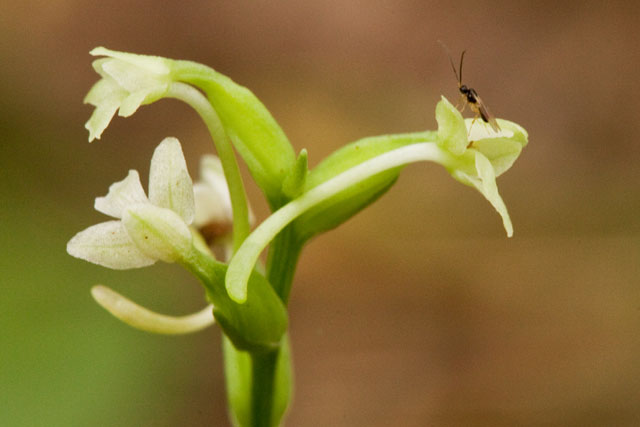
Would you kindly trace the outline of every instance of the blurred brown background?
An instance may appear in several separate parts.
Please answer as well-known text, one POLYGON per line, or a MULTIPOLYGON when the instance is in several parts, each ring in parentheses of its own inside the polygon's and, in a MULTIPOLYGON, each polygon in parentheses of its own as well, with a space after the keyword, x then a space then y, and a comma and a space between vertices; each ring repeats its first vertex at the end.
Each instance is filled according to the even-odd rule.
MULTIPOLYGON (((343 226, 311 242, 303 254, 291 299, 291 323, 297 390, 287 425, 294 426, 640 426, 640 249, 639 36, 639 2, 328 1, 42 1, 0 2, 0 405, 0 426, 104 426, 227 425, 218 330, 214 328, 198 334, 176 338, 143 334, 116 321, 90 299, 89 286, 101 282, 158 311, 182 314, 202 307, 202 292, 194 280, 172 264, 128 272, 110 271, 66 256, 65 243, 76 232, 105 218, 92 209, 93 199, 135 167, 146 178, 152 149, 168 134, 180 138, 193 174, 200 155, 213 149, 203 124, 185 105, 166 100, 142 109, 131 119, 116 118, 99 141, 89 145, 83 125, 92 110, 81 101, 96 77, 87 51, 96 46, 198 61, 211 66, 253 90, 278 120, 297 150, 308 147, 312 167, 337 147, 364 136, 435 128, 434 107, 441 94, 457 97, 454 75, 436 40, 444 40, 454 52, 468 49, 463 80, 475 87, 496 115, 523 124, 531 140, 514 168, 498 180, 515 225, 515 237, 507 240, 497 214, 478 193, 453 181, 442 168, 429 164, 411 165, 388 195, 343 226)), ((248 183, 256 213, 263 219, 267 212, 255 187, 248 183)))

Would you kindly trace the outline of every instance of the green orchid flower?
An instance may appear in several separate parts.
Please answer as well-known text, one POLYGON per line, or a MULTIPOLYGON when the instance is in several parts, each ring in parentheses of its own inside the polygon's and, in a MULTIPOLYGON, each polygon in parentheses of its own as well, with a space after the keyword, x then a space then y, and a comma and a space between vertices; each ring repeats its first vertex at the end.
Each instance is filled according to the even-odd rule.
POLYGON ((440 163, 448 170, 455 179, 478 190, 491 204, 501 216, 508 238, 513 236, 513 227, 506 206, 499 194, 495 179, 508 170, 513 164, 520 154, 522 149, 528 142, 528 133, 520 126, 507 120, 497 119, 500 128, 500 132, 495 132, 488 124, 476 119, 462 119, 460 112, 443 96, 436 108, 436 117, 438 124, 438 134, 437 144, 442 150, 440 163))

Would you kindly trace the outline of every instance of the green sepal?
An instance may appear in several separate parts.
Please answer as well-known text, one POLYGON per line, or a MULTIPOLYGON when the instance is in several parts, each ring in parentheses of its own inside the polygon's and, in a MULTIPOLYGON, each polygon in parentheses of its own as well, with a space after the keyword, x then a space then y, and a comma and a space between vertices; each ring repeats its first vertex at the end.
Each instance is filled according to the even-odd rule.
MULTIPOLYGON (((223 337, 223 351, 226 386, 230 416, 233 425, 239 427, 252 425, 251 402, 252 359, 248 352, 238 350, 227 337, 223 337)), ((279 426, 289 405, 292 394, 293 383, 289 339, 288 334, 285 334, 280 345, 278 357, 276 364, 270 426, 279 426)))
POLYGON ((198 276, 205 286, 207 297, 214 306, 213 314, 216 320, 237 349, 252 352, 268 351, 278 348, 288 325, 288 319, 286 308, 265 277, 253 270, 249 280, 247 299, 245 303, 240 304, 232 300, 226 292, 224 280, 227 270, 227 265, 216 260, 212 257, 194 248, 191 258, 184 265, 198 276))
POLYGON ((460 112, 443 96, 436 106, 436 118, 438 125, 438 129, 437 133, 438 137, 438 145, 447 151, 455 155, 461 155, 466 151, 468 144, 467 129, 463 118, 460 112))
POLYGON ((308 155, 306 149, 302 149, 296 161, 295 166, 289 171, 284 180, 282 186, 282 193, 289 198, 292 199, 300 195, 304 190, 305 185, 308 172, 308 155))
MULTIPOLYGON (((305 240, 316 234, 335 228, 372 203, 385 193, 395 182, 402 167, 398 167, 376 175, 337 194, 333 197, 319 204, 302 215, 294 223, 296 233, 301 240, 305 240)), ((435 132, 419 132, 406 134, 388 135, 364 138, 349 144, 335 151, 310 172, 307 178, 305 187, 306 191, 365 161, 384 153, 416 142, 433 141, 437 138, 435 132)))
POLYGON ((272 206, 278 206, 283 203, 282 188, 283 181, 296 162, 295 153, 284 132, 266 108, 250 90, 234 82, 228 77, 204 65, 189 61, 172 61, 172 76, 176 80, 191 84, 203 90, 222 121, 223 125, 235 148, 246 163, 253 178, 265 194, 272 206))

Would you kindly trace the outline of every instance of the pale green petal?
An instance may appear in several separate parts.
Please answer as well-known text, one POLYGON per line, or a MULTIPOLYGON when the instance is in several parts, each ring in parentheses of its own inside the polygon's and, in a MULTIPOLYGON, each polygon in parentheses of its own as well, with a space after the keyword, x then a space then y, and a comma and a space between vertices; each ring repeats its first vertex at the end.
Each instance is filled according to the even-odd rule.
POLYGON ((130 170, 127 177, 123 180, 112 184, 109 188, 108 194, 103 197, 99 197, 95 199, 94 208, 98 211, 110 216, 117 218, 121 218, 125 208, 134 204, 149 203, 141 184, 138 172, 135 170, 130 170))
POLYGON ((115 97, 106 99, 96 107, 89 120, 85 123, 85 127, 89 132, 89 143, 95 139, 100 139, 101 134, 107 127, 120 105, 120 100, 115 97))
POLYGON ((458 179, 462 178, 481 192, 501 216, 503 221, 503 225, 507 233, 508 238, 513 236, 513 227, 505 204, 499 194, 495 178, 495 173, 490 161, 485 156, 480 153, 476 153, 476 167, 479 178, 472 177, 461 172, 456 172, 459 174, 458 179))
POLYGON ((106 267, 114 269, 128 269, 144 267, 154 264, 156 260, 143 254, 132 241, 120 221, 108 221, 90 227, 76 234, 67 244, 67 252, 72 256, 106 267))
POLYGON ((528 132, 521 126, 516 123, 507 120, 501 119, 496 119, 501 129, 510 131, 514 134, 511 138, 515 140, 520 142, 523 146, 527 145, 528 141, 528 132))
POLYGON ((143 103, 148 95, 148 91, 144 90, 142 90, 129 94, 122 102, 118 114, 118 115, 122 117, 128 117, 134 114, 137 110, 143 103))
POLYGON ((479 120, 474 123, 472 119, 466 119, 465 122, 469 131, 469 138, 472 142, 472 147, 489 159, 495 171, 496 177, 507 171, 519 156, 523 148, 527 143, 527 136, 526 131, 517 124, 504 120, 499 120, 501 131, 495 132, 490 125, 479 120))
POLYGON ((103 47, 97 47, 90 51, 90 54, 94 56, 106 56, 123 61, 157 74, 168 74, 170 71, 170 60, 156 56, 142 55, 116 51, 110 50, 103 47))
POLYGON ((499 137, 509 138, 513 136, 513 132, 506 129, 502 129, 499 131, 494 131, 490 124, 478 118, 471 119, 471 118, 464 119, 467 130, 469 141, 475 141, 487 138, 501 138, 499 137))
POLYGON ((192 223, 194 215, 194 194, 192 181, 188 173, 185 159, 179 142, 176 138, 168 137, 163 140, 154 152, 151 163, 149 179, 149 199, 154 205, 170 209, 177 213, 188 224, 192 223))
POLYGON ((436 118, 438 125, 438 145, 455 155, 462 155, 466 150, 468 145, 467 128, 460 112, 443 96, 436 106, 436 118))
POLYGON ((166 262, 174 262, 189 256, 193 249, 191 232, 181 217, 177 215, 174 211, 149 204, 138 204, 127 208, 124 212, 122 221, 129 235, 140 251, 150 258, 162 260, 166 262))
POLYGON ((97 59, 92 62, 92 68, 103 78, 111 80, 113 79, 104 71, 103 66, 106 62, 110 61, 110 59, 108 58, 99 58, 101 59, 97 59))
POLYGON ((522 144, 511 139, 505 138, 490 138, 488 139, 482 139, 473 143, 473 148, 483 154, 492 164, 496 177, 507 171, 519 156, 522 150, 522 144))
POLYGON ((102 66, 102 70, 114 79, 122 87, 129 92, 134 92, 156 86, 163 82, 162 77, 154 73, 151 73, 132 64, 113 59, 105 62, 102 66))
POLYGON ((127 94, 116 82, 111 79, 105 79, 103 78, 94 84, 83 100, 84 104, 90 104, 94 106, 97 106, 113 97, 120 100, 125 98, 127 94))

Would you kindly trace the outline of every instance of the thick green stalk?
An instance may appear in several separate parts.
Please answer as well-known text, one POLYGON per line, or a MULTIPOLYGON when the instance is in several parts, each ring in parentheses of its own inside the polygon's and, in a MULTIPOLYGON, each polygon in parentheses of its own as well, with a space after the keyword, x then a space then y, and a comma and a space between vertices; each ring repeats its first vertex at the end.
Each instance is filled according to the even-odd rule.
POLYGON ((251 397, 252 427, 271 427, 271 422, 273 406, 276 366, 279 350, 266 353, 255 353, 251 354, 252 366, 252 380, 251 397))
POLYGON ((267 260, 267 278, 284 303, 287 305, 294 275, 301 250, 303 245, 299 241, 292 226, 288 226, 281 231, 274 239, 271 244, 267 260))
MULTIPOLYGON (((275 386, 276 382, 275 378, 278 358, 281 349, 272 352, 252 355, 252 407, 251 405, 253 427, 271 426, 273 413, 275 386)), ((302 246, 295 237, 293 227, 287 227, 275 238, 270 249, 267 264, 267 278, 283 302, 287 302, 297 262, 302 246)))
POLYGON ((234 251, 238 249, 250 232, 247 198, 237 162, 231 144, 218 115, 204 95, 192 86, 183 83, 176 82, 172 83, 166 96, 172 98, 178 99, 188 104, 198 113, 205 123, 210 133, 218 153, 229 188, 233 214, 233 243, 234 251))

